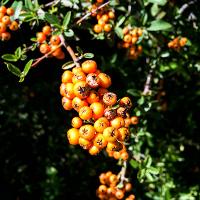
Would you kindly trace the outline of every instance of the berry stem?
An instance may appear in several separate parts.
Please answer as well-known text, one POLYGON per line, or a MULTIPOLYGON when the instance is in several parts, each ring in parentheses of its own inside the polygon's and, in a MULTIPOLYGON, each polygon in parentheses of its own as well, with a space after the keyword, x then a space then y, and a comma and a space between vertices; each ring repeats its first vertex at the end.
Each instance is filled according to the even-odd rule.
POLYGON ((39 58, 38 57, 35 61, 31 66, 32 67, 34 67, 38 64, 44 59, 48 57, 50 55, 57 49, 63 45, 61 44, 59 45, 58 45, 56 49, 52 50, 43 56, 39 58))
POLYGON ((123 165, 120 172, 119 172, 118 176, 120 180, 119 184, 117 185, 123 185, 125 181, 127 181, 129 180, 125 177, 127 168, 127 161, 123 161, 123 165))
POLYGON ((153 70, 151 69, 148 74, 147 77, 144 87, 144 89, 142 93, 144 95, 148 95, 149 94, 151 90, 150 91, 152 76, 153 70))
POLYGON ((104 7, 110 3, 110 1, 109 1, 107 2, 106 2, 95 9, 91 11, 85 15, 80 19, 75 23, 78 24, 79 24, 92 14, 96 12, 98 10, 104 7))
POLYGON ((63 35, 60 35, 61 43, 61 45, 65 47, 65 48, 68 52, 70 55, 76 66, 76 67, 80 67, 80 64, 78 63, 79 59, 79 57, 78 59, 70 45, 66 43, 65 39, 64 39, 63 35))

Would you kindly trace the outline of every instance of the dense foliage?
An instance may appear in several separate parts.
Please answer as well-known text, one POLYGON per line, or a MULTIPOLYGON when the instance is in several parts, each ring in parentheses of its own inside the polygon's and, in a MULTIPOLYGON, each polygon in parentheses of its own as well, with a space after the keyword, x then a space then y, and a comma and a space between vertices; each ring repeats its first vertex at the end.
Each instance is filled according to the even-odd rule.
POLYGON ((19 23, 19 29, 13 31, 7 26, 10 36, 9 41, 2 30, 2 16, 0 22, 0 53, 1 57, 0 99, 0 191, 2 199, 40 199, 44 200, 65 199, 97 199, 96 190, 99 185, 99 175, 104 172, 111 171, 117 175, 124 166, 122 160, 118 161, 108 156, 104 150, 94 157, 78 146, 69 145, 65 132, 71 127, 71 119, 76 113, 72 111, 65 111, 62 107, 59 90, 63 68, 75 67, 74 61, 69 54, 69 49, 64 47, 71 46, 77 57, 81 58, 80 63, 88 58, 95 60, 102 71, 110 75, 112 79, 111 89, 121 98, 128 95, 134 104, 130 111, 130 115, 139 117, 139 124, 130 127, 131 137, 127 144, 129 157, 125 176, 129 179, 133 186, 132 192, 138 199, 194 200, 199 198, 200 158, 200 143, 198 134, 199 110, 200 105, 199 96, 200 45, 198 41, 200 21, 200 13, 198 7, 198 0, 185 1, 167 0, 149 0, 121 1, 115 0, 98 3, 94 1, 65 0, 43 1, 11 1, 3 0, 0 5, 13 8, 15 12, 10 19, 19 23), (60 35, 63 57, 49 55, 53 52, 42 53, 36 34, 46 25, 51 25, 54 35, 60 35), (95 12, 104 14, 113 11, 115 17, 110 19, 108 29, 101 31, 94 29, 95 25, 101 23, 96 19, 95 12), (134 29, 143 31, 134 38, 134 29), (128 42, 129 38, 124 36, 132 34, 134 41, 128 42))

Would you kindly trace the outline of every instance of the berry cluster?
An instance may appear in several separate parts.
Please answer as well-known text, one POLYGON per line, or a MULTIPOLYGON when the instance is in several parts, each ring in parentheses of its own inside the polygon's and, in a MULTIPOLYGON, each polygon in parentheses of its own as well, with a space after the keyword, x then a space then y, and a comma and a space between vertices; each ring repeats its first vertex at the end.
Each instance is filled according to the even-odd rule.
POLYGON ((168 47, 177 51, 178 51, 183 47, 185 46, 187 42, 187 38, 185 37, 177 37, 175 38, 171 41, 168 43, 168 47))
POLYGON ((90 9, 91 13, 92 11, 92 16, 96 17, 97 21, 97 25, 96 23, 93 28, 94 32, 98 34, 103 32, 108 33, 112 30, 112 25, 113 21, 111 21, 115 18, 115 14, 112 10, 104 9, 100 9, 98 13, 93 11, 97 9, 99 4, 103 3, 103 0, 97 0, 96 4, 93 4, 91 8, 90 9))
POLYGON ((47 25, 42 28, 42 32, 38 32, 36 36, 37 42, 40 44, 39 49, 42 54, 46 54, 52 51, 51 56, 58 58, 56 59, 64 59, 65 57, 65 55, 60 45, 61 41, 60 37, 57 35, 52 35, 52 28, 49 26, 47 25), (49 41, 49 42, 47 41, 48 39, 49 41))
POLYGON ((10 39, 11 38, 11 34, 7 31, 7 28, 12 31, 16 31, 19 27, 19 26, 18 22, 14 20, 12 21, 10 17, 14 15, 14 9, 10 7, 11 8, 6 8, 5 6, 1 6, 0 9, 0 38, 2 41, 6 41, 10 39))
POLYGON ((73 71, 66 70, 62 76, 62 83, 60 87, 60 94, 63 96, 62 100, 62 104, 65 110, 69 110, 73 109, 79 113, 79 117, 74 117, 71 123, 73 128, 68 130, 67 135, 70 144, 76 145, 79 144, 83 149, 87 149, 91 155, 96 155, 105 147, 108 152, 113 151, 120 151, 123 147, 123 143, 129 138, 130 134, 128 127, 131 123, 131 120, 127 112, 132 106, 131 100, 127 97, 117 100, 117 94, 110 92, 106 89, 111 85, 111 78, 106 74, 97 69, 97 65, 95 61, 91 60, 87 60, 82 63, 81 67, 76 67, 71 70, 73 71))
POLYGON ((132 184, 129 182, 124 182, 122 187, 117 186, 118 183, 119 185, 119 177, 111 172, 109 171, 105 173, 102 173, 99 177, 101 185, 98 188, 96 192, 97 195, 99 199, 108 200, 114 200, 121 199, 125 198, 125 200, 134 200, 136 195, 130 194, 127 196, 126 193, 131 191, 132 189, 132 184), (126 195, 127 197, 125 197, 126 195))
POLYGON ((123 36, 124 34, 123 40, 123 42, 120 46, 120 47, 125 48, 129 48, 128 53, 128 58, 131 59, 137 59, 139 55, 141 55, 143 49, 141 45, 136 45, 136 44, 141 36, 142 36, 143 32, 144 31, 140 28, 135 28, 125 27, 123 30, 123 36))

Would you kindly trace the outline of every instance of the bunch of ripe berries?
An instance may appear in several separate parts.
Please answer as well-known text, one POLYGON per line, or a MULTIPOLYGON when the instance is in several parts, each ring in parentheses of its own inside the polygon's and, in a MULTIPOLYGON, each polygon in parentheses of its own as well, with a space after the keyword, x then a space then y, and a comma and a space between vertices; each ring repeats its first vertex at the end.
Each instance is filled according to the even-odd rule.
POLYGON ((119 185, 120 179, 115 173, 114 175, 111 171, 107 171, 109 172, 103 173, 99 176, 99 179, 101 184, 98 188, 96 192, 98 198, 104 200, 111 200, 124 199, 125 197, 125 200, 135 200, 135 195, 131 194, 127 195, 126 193, 131 191, 132 189, 132 184, 129 182, 124 182, 122 187, 119 188, 118 183, 119 185))
POLYGON ((171 41, 168 43, 168 47, 177 51, 178 51, 183 47, 185 46, 187 42, 187 38, 185 37, 177 37, 175 38, 171 41))
POLYGON ((62 79, 62 83, 60 87, 60 93, 62 96, 62 104, 65 110, 69 110, 73 109, 78 112, 79 116, 74 117, 71 122, 72 128, 68 130, 67 135, 70 144, 75 145, 80 145, 83 149, 87 149, 91 155, 95 155, 105 148, 108 152, 113 151, 119 151, 123 149, 124 143, 129 137, 130 133, 128 128, 132 123, 131 119, 127 111, 133 106, 129 97, 124 97, 118 101, 116 93, 108 91, 108 88, 111 84, 111 77, 97 69, 97 63, 93 60, 86 60, 81 65, 81 67, 76 67, 71 70, 73 71, 67 70, 63 72, 62 79))
POLYGON ((53 52, 48 56, 52 56, 57 58, 58 59, 64 59, 65 57, 65 55, 63 51, 62 52, 61 44, 61 40, 59 36, 57 35, 52 35, 52 31, 53 31, 51 27, 47 25, 46 25, 42 28, 42 32, 38 32, 36 35, 37 42, 39 43, 39 49, 42 54, 47 54, 51 52, 53 52))
POLYGON ((14 31, 18 30, 19 26, 18 22, 14 20, 12 22, 11 17, 12 16, 13 16, 15 11, 14 10, 14 9, 10 7, 11 8, 6 8, 5 6, 1 6, 0 9, 0 38, 2 41, 6 41, 10 39, 11 37, 11 35, 9 31, 8 33, 8 28, 10 31, 14 31))
POLYGON ((138 45, 136 44, 141 36, 142 36, 143 32, 144 31, 140 28, 132 28, 128 26, 123 29, 123 35, 124 35, 122 44, 120 44, 120 47, 128 49, 128 58, 131 59, 137 59, 139 55, 141 55, 143 49, 141 45, 138 45))
POLYGON ((93 30, 94 32, 98 34, 104 32, 104 33, 108 33, 111 32, 112 28, 112 24, 115 17, 115 13, 111 10, 103 8, 97 11, 95 11, 98 7, 98 6, 105 1, 101 0, 96 0, 98 1, 94 4, 92 6, 90 9, 91 12, 93 17, 96 17, 97 21, 97 24, 94 25, 93 30))

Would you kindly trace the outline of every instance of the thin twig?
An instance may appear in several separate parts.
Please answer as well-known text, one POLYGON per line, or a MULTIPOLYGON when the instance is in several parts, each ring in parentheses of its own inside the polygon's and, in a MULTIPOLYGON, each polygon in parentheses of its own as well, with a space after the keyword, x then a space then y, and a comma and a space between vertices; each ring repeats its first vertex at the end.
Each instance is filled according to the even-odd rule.
POLYGON ((76 67, 80 67, 80 65, 78 61, 79 61, 79 58, 77 58, 73 50, 69 45, 69 44, 66 43, 64 38, 63 35, 60 35, 61 40, 61 44, 63 45, 70 55, 76 66, 76 67))
POLYGON ((47 7, 58 4, 61 0, 55 0, 53 1, 43 5, 43 7, 47 7))
POLYGON ((85 15, 80 19, 75 23, 78 24, 79 24, 92 14, 95 13, 96 13, 96 11, 104 7, 110 3, 110 1, 107 2, 101 5, 95 9, 85 15))
POLYGON ((153 70, 151 69, 148 74, 147 77, 144 87, 144 89, 142 93, 144 95, 148 95, 151 90, 150 91, 152 76, 153 70))
POLYGON ((37 59, 36 60, 31 66, 32 67, 38 66, 36 65, 39 64, 42 60, 46 58, 50 55, 57 49, 63 45, 61 44, 56 47, 58 48, 56 48, 53 50, 52 50, 41 57, 37 59))
POLYGON ((127 165, 127 161, 123 161, 123 165, 120 172, 119 171, 118 177, 120 181, 118 185, 123 185, 125 181, 126 183, 128 180, 125 175, 126 175, 127 165))

